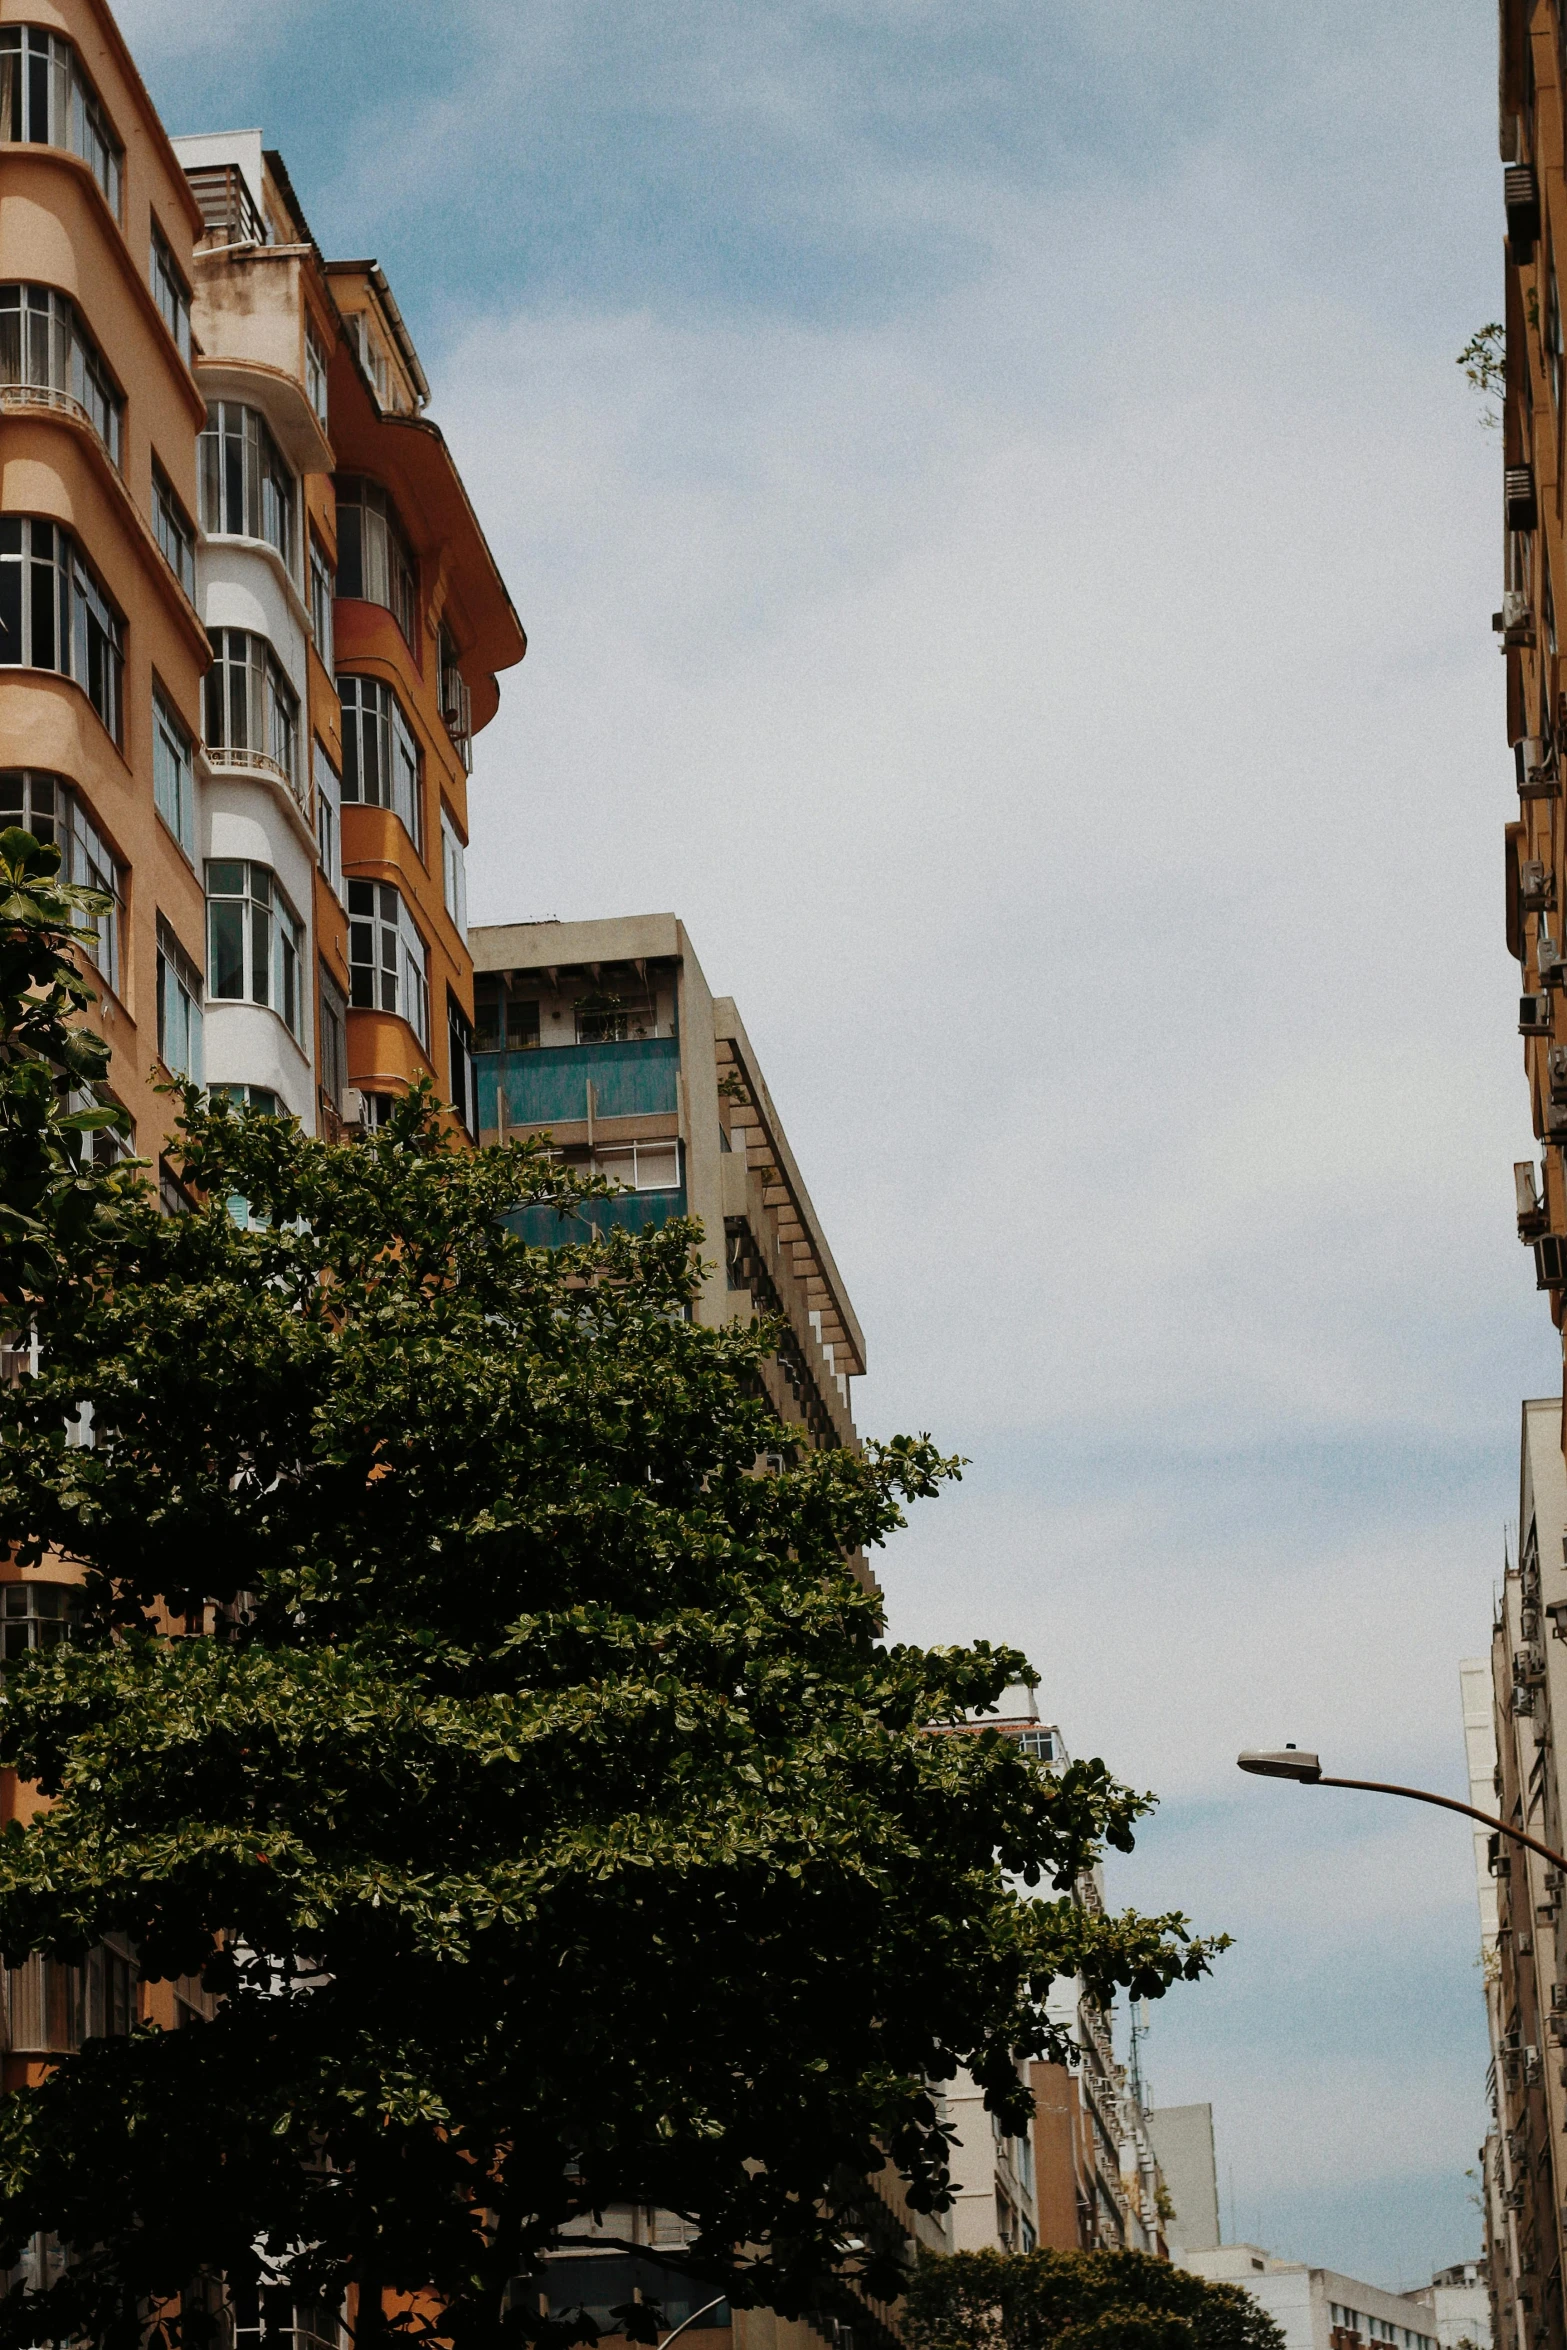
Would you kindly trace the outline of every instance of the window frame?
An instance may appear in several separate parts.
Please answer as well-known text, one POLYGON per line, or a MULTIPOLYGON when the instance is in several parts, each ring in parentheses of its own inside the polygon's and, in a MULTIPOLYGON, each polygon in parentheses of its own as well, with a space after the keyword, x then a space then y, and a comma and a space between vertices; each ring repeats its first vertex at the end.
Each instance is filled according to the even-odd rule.
POLYGON ((319 332, 313 314, 307 310, 305 320, 305 384, 307 397, 314 413, 323 426, 327 425, 329 417, 329 380, 330 352, 328 343, 319 332))
POLYGON ((315 790, 315 827, 318 866, 326 882, 341 903, 343 897, 343 877, 341 847, 342 788, 340 779, 320 738, 312 736, 312 771, 315 790))
POLYGON ((401 822, 422 862, 424 858, 424 754, 412 721, 395 687, 386 680, 346 671, 335 676, 341 712, 344 756, 341 784, 343 805, 379 806, 394 814, 401 822), (376 776, 374 793, 366 795, 365 784, 369 763, 365 755, 366 731, 373 724, 376 776), (399 781, 407 778, 406 806, 399 781))
POLYGON ((0 516, 0 628, 10 627, 11 601, 4 581, 14 563, 17 575, 15 626, 23 657, 8 663, 0 652, 0 667, 32 668, 67 677, 81 688, 118 748, 123 744, 123 685, 125 622, 88 563, 73 533, 50 518, 10 512, 0 516), (40 617, 48 615, 47 635, 55 650, 67 658, 36 659, 40 617), (51 575, 53 585, 40 595, 40 574, 51 575), (38 552, 39 533, 45 534, 47 552, 38 552), (14 549, 7 542, 13 531, 17 540, 14 549))
POLYGON ((319 658, 330 676, 334 671, 334 641, 333 608, 335 590, 335 576, 324 546, 313 526, 308 526, 308 600, 312 639, 319 658))
POLYGON ((37 838, 61 849, 61 876, 72 884, 99 890, 111 903, 89 919, 95 934, 95 945, 79 942, 82 953, 113 993, 121 995, 120 966, 127 870, 97 826, 74 782, 54 771, 17 766, 0 769, 0 819, 17 822, 37 838), (15 809, 5 805, 13 798, 12 784, 17 785, 15 809), (41 805, 42 791, 48 791, 50 805, 41 805))
POLYGON ((193 353, 191 322, 192 291, 154 212, 150 221, 149 250, 149 285, 157 307, 185 366, 192 367, 193 353))
POLYGON ((90 425, 117 470, 123 471, 125 396, 88 325, 78 303, 62 289, 36 280, 7 279, 0 283, 0 390, 12 390, 22 398, 64 403, 90 425), (35 368, 34 359, 41 340, 47 354, 42 369, 35 368), (16 317, 14 335, 6 334, 6 317, 16 317))
POLYGON ((154 803, 158 814, 188 861, 194 864, 196 780, 194 758, 196 741, 155 672, 153 678, 154 803))
POLYGON ((211 759, 234 764, 261 763, 283 776, 296 799, 300 793, 299 765, 300 697, 269 639, 254 630, 214 627, 209 632, 214 657, 203 679, 203 742, 211 759), (243 696, 245 742, 234 739, 237 710, 236 682, 242 675, 245 681, 243 696), (236 640, 246 647, 242 656, 234 655, 236 640))
POLYGON ((207 858, 203 877, 207 911, 207 957, 206 1006, 241 1004, 273 1011, 301 1049, 305 1048, 302 976, 308 953, 307 927, 272 867, 255 859, 207 858), (220 932, 233 931, 238 944, 238 988, 219 987, 219 975, 229 949, 226 936, 220 939, 220 932), (214 875, 241 874, 239 887, 214 886, 214 875), (235 908, 238 917, 220 925, 220 915, 235 908))
POLYGON ((169 1074, 200 1086, 204 1081, 203 976, 184 949, 170 922, 159 912, 156 924, 156 973, 157 1051, 169 1074), (172 1019, 177 1010, 187 1049, 182 1061, 171 1057, 172 1019))
POLYGON ((110 114, 82 63, 75 43, 65 34, 37 24, 0 25, 0 57, 14 52, 20 61, 12 89, 11 122, 0 121, 0 145, 43 145, 74 154, 85 164, 118 226, 123 229, 124 149, 110 114), (46 59, 43 82, 47 123, 41 135, 31 121, 38 83, 20 62, 40 48, 46 59), (88 131, 95 131, 102 156, 101 167, 89 148, 88 131), (69 119, 63 126, 54 121, 63 100, 69 119))
POLYGON ((349 928, 350 1008, 385 1012, 405 1020, 428 1057, 430 1053, 429 950, 400 890, 392 883, 349 879, 347 885, 349 928))
POLYGON ((263 412, 245 401, 220 399, 207 402, 207 421, 197 439, 198 509, 202 531, 210 538, 236 538, 272 547, 297 586, 300 500, 298 479, 282 452, 263 412), (282 515, 280 535, 266 527, 269 490, 282 515), (234 527, 233 515, 237 509, 240 527, 234 527))
POLYGON ((339 598, 371 602, 391 613, 412 654, 418 660, 420 591, 418 558, 392 495, 370 476, 345 473, 334 477, 338 549, 336 593, 339 598), (377 552, 385 575, 385 593, 379 592, 372 563, 377 552), (367 532, 364 516, 373 516, 377 528, 367 532))
POLYGON ((465 861, 466 845, 443 798, 440 809, 440 825, 442 849, 442 890, 445 909, 465 946, 468 939, 468 922, 465 861))
POLYGON ((195 567, 196 529, 173 488, 160 462, 154 453, 151 470, 152 482, 151 504, 154 535, 164 559, 191 603, 195 604, 196 586, 195 567), (179 552, 180 561, 170 550, 170 538, 179 552))

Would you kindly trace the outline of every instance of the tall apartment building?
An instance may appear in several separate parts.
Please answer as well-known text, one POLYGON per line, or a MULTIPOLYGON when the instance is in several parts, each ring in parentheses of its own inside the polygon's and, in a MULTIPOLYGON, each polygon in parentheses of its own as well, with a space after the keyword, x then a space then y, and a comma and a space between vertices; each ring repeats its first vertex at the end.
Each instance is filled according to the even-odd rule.
MULTIPOLYGON (((774 1315, 782 1324, 781 1344, 759 1373, 771 1407, 804 1447, 856 1444, 849 1382, 865 1370, 864 1337, 754 1048, 732 1000, 712 993, 683 925, 671 914, 593 920, 488 926, 470 932, 476 975, 476 1122, 482 1142, 545 1136, 563 1165, 608 1177, 616 1190, 565 1215, 545 1204, 516 1210, 512 1226, 535 1246, 577 1242, 615 1227, 642 1233, 688 1215, 703 1225, 705 1276, 693 1310, 708 1327, 774 1315)), ((585 2306, 608 2334, 613 2308, 638 2294, 659 2298, 669 2325, 693 2315, 708 2296, 699 2279, 668 2267, 690 2234, 676 2213, 626 2205, 578 2223, 546 2272, 545 2297, 555 2314, 585 2306)), ((820 2350, 824 2341, 895 2350, 898 2311, 859 2297, 848 2323, 841 2312, 793 2322, 766 2310, 710 2309, 692 2325, 723 2350, 820 2350)), ((912 2211, 890 2164, 862 2183, 855 2220, 865 2240, 946 2252, 955 2240, 948 2219, 912 2211)))
MULTIPOLYGON (((1047 2011, 1071 2047, 1067 2062, 1029 2064, 1035 2115, 1027 2144, 1009 2139, 996 2128, 971 2077, 961 2072, 946 2095, 961 2142, 954 2155, 954 2249, 1130 2249, 1168 2258, 1165 2222, 1168 2199, 1137 2067, 1121 2065, 1114 2047, 1113 2017, 1089 1998, 1081 1981, 1069 1977, 1052 1985, 1047 2011)), ((1013 1739, 1042 1771, 1063 1768, 1070 1760, 1061 1729, 1041 1718, 1034 1690, 1020 1685, 1007 1688, 995 1713, 973 1716, 953 1734, 991 1730, 1013 1739)), ((1096 1867, 1079 1875, 1072 1897, 1085 1910, 1104 1910, 1102 1872, 1096 1867)))
POLYGON ((1243 2243, 1184 2254, 1180 2264, 1209 2281, 1238 2284, 1251 2294, 1277 2323, 1284 2337, 1284 2350, 1439 2350, 1435 2313, 1429 2303, 1332 2272, 1281 2258, 1255 2245, 1243 2243))
MULTIPOLYGON (((1563 1925, 1563 1875, 1529 1849, 1482 1833, 1477 1850, 1486 1999, 1492 2056, 1488 2087, 1492 2114, 1483 2159, 1487 2253, 1496 2341, 1506 2350, 1556 2349, 1564 2341, 1563 2260, 1567 2242, 1567 1929, 1563 1925)), ((1505 1573, 1488 1670, 1464 1667, 1465 1731, 1473 1801, 1561 1850, 1567 1803, 1562 1773, 1563 1734, 1567 1734, 1567 1652, 1556 1633, 1567 1634, 1567 1475, 1560 1444, 1560 1403, 1553 1397, 1523 1406, 1518 1556, 1505 1573)))
MULTIPOLYGON (((424 412, 427 389, 409 334, 376 264, 322 259, 280 161, 254 132, 170 142, 104 0, 0 0, 0 819, 60 845, 66 873, 109 899, 86 957, 111 1055, 106 1089, 132 1114, 137 1154, 157 1162, 170 1125, 169 1078, 191 1077, 330 1134, 379 1117, 391 1095, 426 1074, 472 1132, 472 976, 462 895, 469 743, 499 702, 495 673, 521 658, 526 642, 441 434, 424 412)), ((8 1979, 7 2085, 26 2079, 49 2054, 145 2014, 167 2024, 206 1999, 198 1985, 139 1985, 130 1952, 111 1944, 77 1968, 36 1960, 8 1979)), ((0 1564, 0 1656, 61 1636, 72 1575, 48 1560, 34 1570, 0 1564)))
POLYGON ((567 1220, 548 1207, 525 1208, 515 1222, 526 1238, 544 1246, 617 1225, 640 1231, 687 1214, 702 1222, 708 1271, 695 1313, 710 1325, 772 1313, 786 1326, 783 1343, 762 1374, 773 1409, 814 1444, 855 1443, 849 1381, 865 1371, 864 1337, 752 1045, 732 999, 712 995, 682 924, 670 914, 484 927, 471 932, 478 1006, 475 1063, 481 1140, 548 1134, 564 1165, 602 1173, 622 1188, 567 1220))
POLYGON ((383 274, 373 261, 327 262, 314 244, 284 167, 255 131, 169 141, 102 0, 0 0, 0 126, 8 185, 0 229, 0 399, 6 429, 0 503, 0 813, 61 844, 69 872, 111 896, 95 952, 112 1092, 133 1114, 138 1151, 155 1159, 169 1119, 159 1079, 190 1076, 329 1133, 376 1119, 411 1080, 428 1075, 472 1130, 471 991, 463 873, 471 738, 498 707, 497 672, 523 657, 525 638, 427 401, 420 360, 383 274))

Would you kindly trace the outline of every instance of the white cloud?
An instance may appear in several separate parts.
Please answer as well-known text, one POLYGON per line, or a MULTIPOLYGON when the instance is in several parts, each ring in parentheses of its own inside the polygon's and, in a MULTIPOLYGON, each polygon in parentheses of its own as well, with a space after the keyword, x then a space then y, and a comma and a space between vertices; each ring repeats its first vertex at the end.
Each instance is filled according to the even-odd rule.
MULTIPOLYGON (((1319 1739, 1347 1766, 1454 1777, 1460 1760, 1455 1660, 1483 1640, 1519 1391, 1550 1386, 1555 1345, 1509 1228, 1509 1161, 1530 1147, 1500 919, 1500 830, 1511 800, 1489 616, 1494 459, 1448 370, 1365 307, 1282 283, 1214 283, 1222 194, 1201 157, 1085 251, 1080 206, 1009 208, 1003 257, 980 283, 877 328, 531 312, 485 317, 444 360, 438 403, 530 628, 533 649, 478 757, 476 919, 674 907, 686 917, 712 982, 738 996, 870 1334, 864 1422, 959 1432, 977 1467, 885 1561, 896 1632, 1017 1637, 1031 1648, 1072 1742, 1180 1800, 1233 1802, 1235 1749, 1286 1734, 1319 1739)), ((1471 2156, 1477 2087, 1472 2046, 1326 2064, 1291 2041, 1267 2071, 1214 2004, 1208 2070, 1253 2183, 1392 2175, 1413 2142, 1456 2177, 1471 2156)), ((1338 1904, 1352 1921, 1335 1950, 1352 1984, 1389 1934, 1468 1917, 1469 1839, 1391 1818, 1372 1840, 1328 1813, 1277 1817, 1282 1864, 1249 1868, 1243 1912, 1311 1940, 1338 1904)), ((1235 1892, 1177 1843, 1194 1895, 1153 1858, 1120 1874, 1124 1897, 1228 1914, 1235 1892)), ((1195 1992, 1183 2064, 1203 2037, 1195 1992)))

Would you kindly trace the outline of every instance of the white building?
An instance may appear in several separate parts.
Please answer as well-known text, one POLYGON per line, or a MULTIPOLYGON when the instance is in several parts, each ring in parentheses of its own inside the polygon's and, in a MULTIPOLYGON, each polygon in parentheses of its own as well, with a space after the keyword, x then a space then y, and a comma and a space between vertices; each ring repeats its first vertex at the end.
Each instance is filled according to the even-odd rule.
POLYGON ((1394 2293, 1333 2272, 1281 2259, 1257 2246, 1242 2243, 1184 2255, 1179 2265, 1211 2282, 1237 2283, 1249 2291, 1281 2327, 1287 2350, 1366 2350, 1370 2344, 1387 2344, 1394 2350, 1440 2350, 1433 2311, 1414 2297, 1394 2293))
POLYGON ((1462 2345, 1473 2344, 1476 2350, 1491 2350, 1492 2332, 1489 2295, 1483 2263, 1472 2261, 1441 2270, 1430 2286, 1419 2289, 1409 2297, 1431 2309, 1441 2350, 1461 2350, 1462 2345))

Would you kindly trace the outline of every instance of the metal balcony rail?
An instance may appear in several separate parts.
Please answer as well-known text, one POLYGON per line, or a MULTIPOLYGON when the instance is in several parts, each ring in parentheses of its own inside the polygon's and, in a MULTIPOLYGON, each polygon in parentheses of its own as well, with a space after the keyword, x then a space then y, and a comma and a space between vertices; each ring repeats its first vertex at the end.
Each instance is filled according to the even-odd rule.
POLYGON ((267 224, 238 166, 231 164, 196 166, 185 173, 206 225, 206 234, 225 244, 264 244, 270 241, 267 224))

